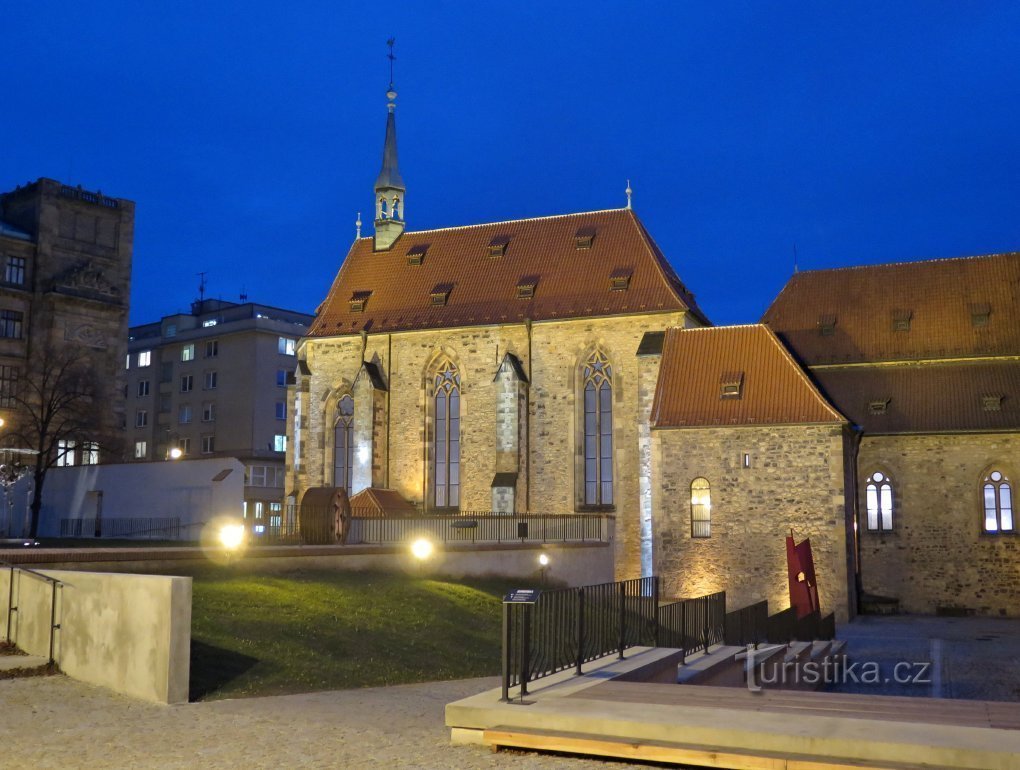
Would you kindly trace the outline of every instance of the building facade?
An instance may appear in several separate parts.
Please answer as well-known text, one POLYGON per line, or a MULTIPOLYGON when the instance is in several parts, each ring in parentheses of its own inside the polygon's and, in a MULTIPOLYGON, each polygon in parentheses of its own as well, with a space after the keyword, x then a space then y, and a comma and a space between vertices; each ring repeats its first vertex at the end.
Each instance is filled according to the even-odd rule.
POLYGON ((313 318, 309 315, 253 303, 237 304, 216 299, 193 302, 191 312, 165 316, 159 322, 131 327, 127 356, 118 363, 127 380, 123 394, 127 405, 126 461, 164 461, 231 456, 245 464, 245 514, 254 529, 281 526, 283 519, 288 380, 295 368, 297 342, 313 318))
POLYGON ((27 376, 41 376, 35 369, 47 349, 87 350, 105 407, 101 410, 92 435, 65 441, 53 449, 57 464, 95 463, 120 453, 118 440, 124 419, 123 390, 134 227, 134 202, 42 179, 0 195, 0 413, 11 432, 18 419, 12 399, 27 376))

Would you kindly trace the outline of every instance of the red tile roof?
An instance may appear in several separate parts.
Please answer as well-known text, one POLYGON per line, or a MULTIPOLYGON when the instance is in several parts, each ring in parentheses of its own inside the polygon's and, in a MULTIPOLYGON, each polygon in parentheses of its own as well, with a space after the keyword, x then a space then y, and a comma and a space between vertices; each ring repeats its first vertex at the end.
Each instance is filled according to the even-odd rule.
POLYGON ((402 497, 399 492, 390 489, 369 487, 364 489, 350 498, 352 516, 369 517, 388 517, 413 515, 417 513, 417 509, 409 502, 402 497))
POLYGON ((792 277, 761 320, 775 330, 800 359, 808 365, 853 362, 1020 354, 1020 252, 995 255, 802 272, 792 277), (821 334, 820 321, 826 316, 835 322, 829 335, 821 334), (980 314, 988 310, 986 324, 976 325, 972 317, 980 314), (909 330, 894 329, 908 324, 909 330))
POLYGON ((967 363, 826 368, 814 370, 813 375, 824 392, 853 423, 862 427, 869 434, 1020 430, 1020 361, 1003 361, 994 363, 967 363), (986 397, 1002 397, 998 410, 987 411, 983 403, 986 397), (888 401, 884 414, 873 414, 869 404, 888 401))
POLYGON ((315 337, 420 329, 640 313, 690 310, 700 321, 708 322, 632 210, 620 209, 435 230, 404 233, 389 251, 373 252, 373 238, 361 238, 353 244, 307 335, 315 337), (619 271, 632 273, 627 290, 611 291, 610 276, 619 271), (518 298, 517 286, 523 277, 536 278, 534 296, 529 299, 518 298), (575 234, 582 228, 594 228, 595 234, 590 248, 577 248, 575 234), (446 304, 432 304, 431 292, 439 284, 451 285, 446 304), (362 312, 352 312, 349 301, 356 292, 371 292, 362 312), (408 253, 425 244, 429 246, 420 265, 408 265, 408 253), (489 256, 489 244, 504 237, 509 239, 503 256, 489 256))
POLYGON ((763 325, 689 329, 670 328, 666 332, 652 414, 652 424, 656 428, 751 425, 839 423, 846 421, 824 398, 770 329, 763 325), (723 385, 740 388, 740 398, 722 398, 723 385))

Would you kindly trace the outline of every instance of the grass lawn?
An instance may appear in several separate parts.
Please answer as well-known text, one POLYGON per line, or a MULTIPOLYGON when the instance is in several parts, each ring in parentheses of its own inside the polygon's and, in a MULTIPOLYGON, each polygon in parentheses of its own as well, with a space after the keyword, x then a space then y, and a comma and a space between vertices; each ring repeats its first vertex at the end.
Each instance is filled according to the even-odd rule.
POLYGON ((417 682, 498 674, 500 655, 500 596, 509 587, 505 580, 455 582, 393 574, 306 570, 274 574, 243 573, 230 568, 204 567, 193 572, 191 692, 192 700, 251 696, 417 682))

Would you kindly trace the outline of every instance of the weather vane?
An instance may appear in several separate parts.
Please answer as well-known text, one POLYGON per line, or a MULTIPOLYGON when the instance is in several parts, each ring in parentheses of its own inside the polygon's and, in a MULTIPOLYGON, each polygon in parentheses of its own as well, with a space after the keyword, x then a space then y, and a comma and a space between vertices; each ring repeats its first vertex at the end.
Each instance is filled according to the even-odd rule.
POLYGON ((393 86, 394 65, 395 57, 393 50, 395 43, 395 38, 391 37, 387 42, 389 48, 389 52, 387 56, 390 62, 390 85, 393 86))

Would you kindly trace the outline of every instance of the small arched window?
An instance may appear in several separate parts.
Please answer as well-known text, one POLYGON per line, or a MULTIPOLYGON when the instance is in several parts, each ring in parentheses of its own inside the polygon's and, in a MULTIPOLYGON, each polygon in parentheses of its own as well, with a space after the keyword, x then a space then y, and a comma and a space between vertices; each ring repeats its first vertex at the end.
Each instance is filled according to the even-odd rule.
POLYGON ((350 494, 353 488, 353 470, 354 448, 353 432, 354 412, 354 403, 351 395, 345 395, 339 400, 334 431, 334 486, 343 488, 350 494))
POLYGON ((584 426, 583 448, 584 452, 584 505, 609 506, 614 504, 613 485, 613 459, 612 366, 603 352, 595 351, 582 365, 583 382, 584 426))
POLYGON ((699 477, 693 480, 691 484, 691 538, 706 538, 711 536, 711 496, 710 485, 707 479, 699 477))
POLYGON ((1012 491, 1010 482, 1002 472, 996 469, 990 471, 984 479, 983 487, 984 531, 989 533, 1010 532, 1016 532, 1015 528, 1012 505, 1012 491))
POLYGON ((891 531, 893 527, 893 486, 890 478, 883 471, 876 471, 867 478, 866 486, 867 530, 872 531, 891 531))
POLYGON ((447 360, 438 369, 433 379, 434 391, 434 451, 435 507, 457 509, 459 505, 460 473, 460 396, 461 380, 456 366, 447 360))

